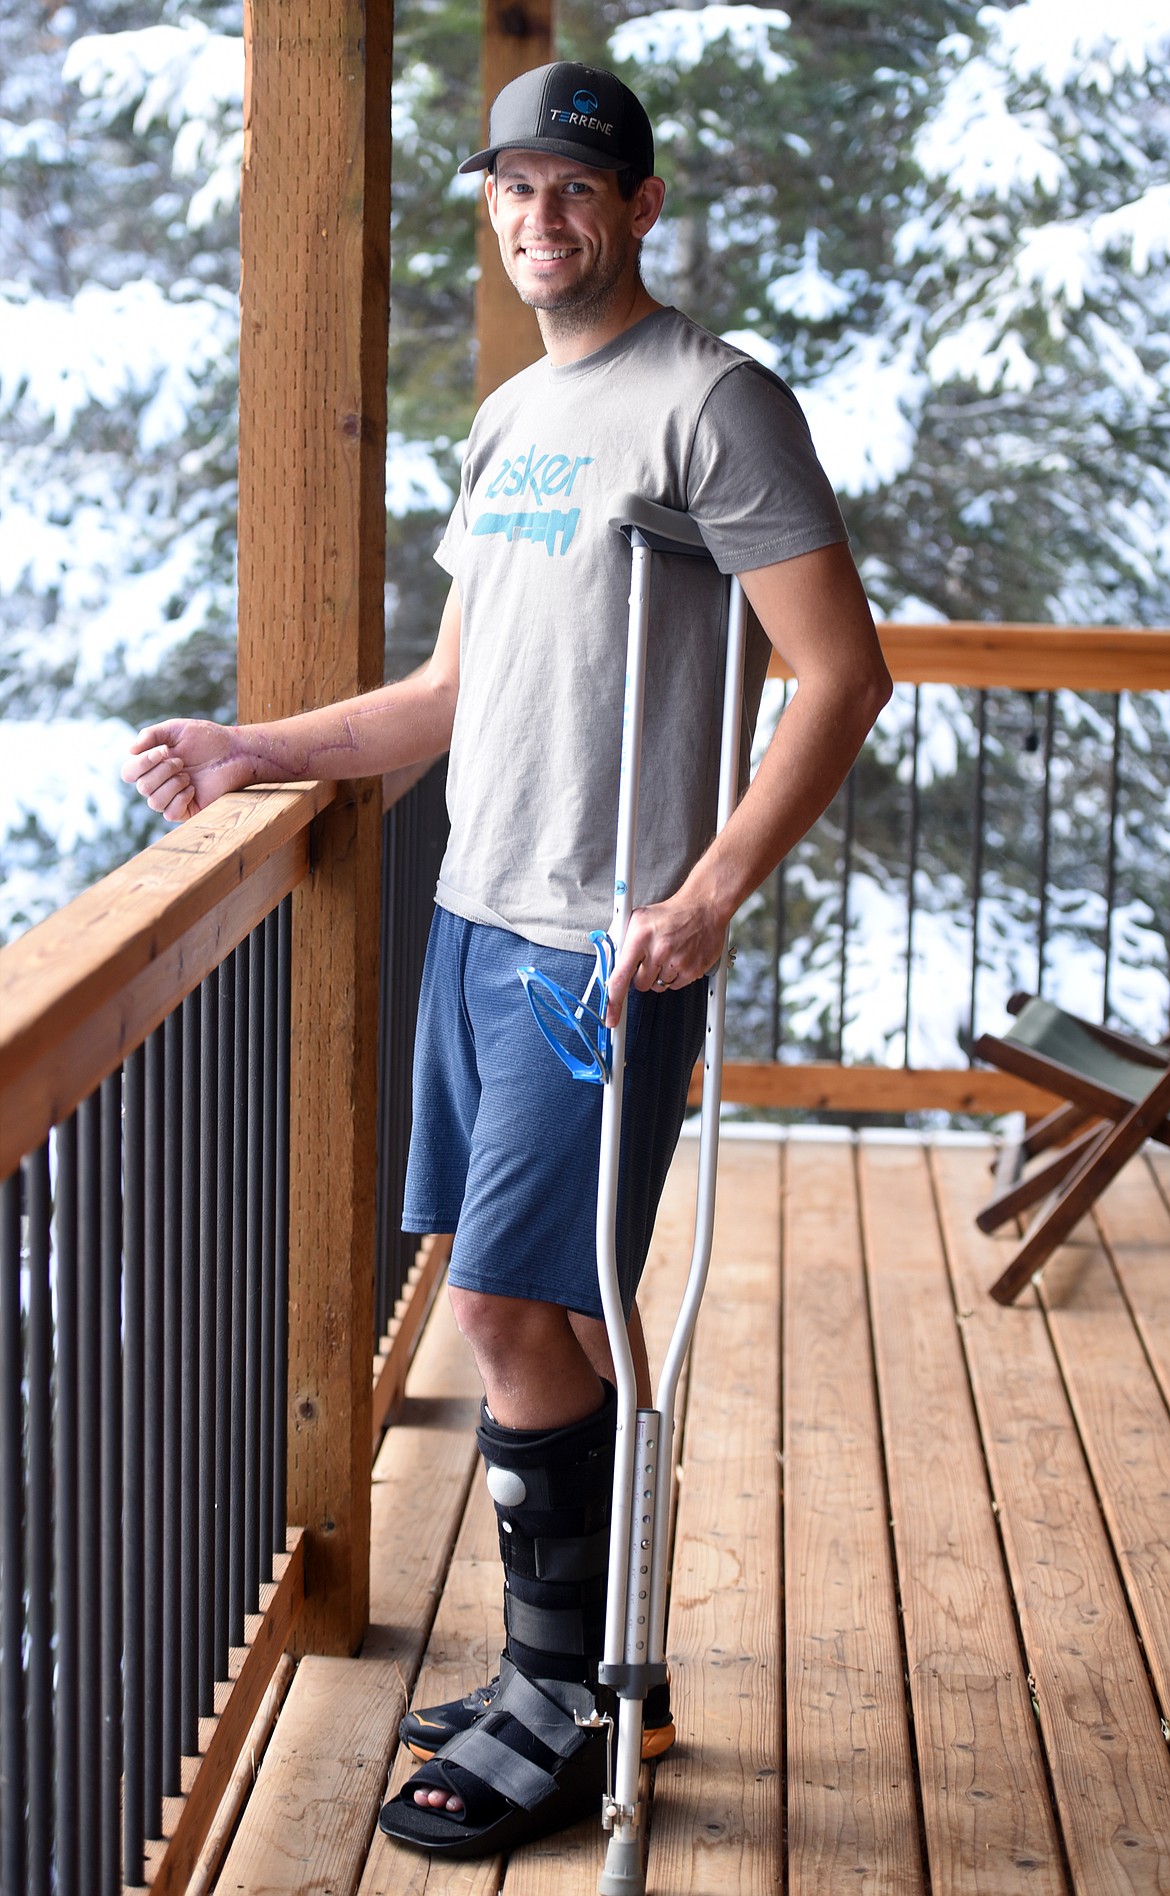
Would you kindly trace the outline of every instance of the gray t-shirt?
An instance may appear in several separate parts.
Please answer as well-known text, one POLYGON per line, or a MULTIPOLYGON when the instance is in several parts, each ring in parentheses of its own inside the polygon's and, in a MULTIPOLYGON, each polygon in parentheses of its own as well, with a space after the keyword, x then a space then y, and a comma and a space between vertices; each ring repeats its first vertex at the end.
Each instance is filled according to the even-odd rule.
MULTIPOLYGON (((472 427, 458 501, 435 557, 457 582, 462 606, 461 675, 447 776, 451 834, 436 893, 439 904, 468 919, 498 925, 550 947, 578 949, 611 920, 630 569, 630 546, 608 522, 615 498, 629 492, 693 514, 717 563, 659 556, 653 558, 635 896, 640 905, 671 895, 712 838, 714 827, 722 694, 721 575, 762 567, 846 539, 846 530, 795 398, 780 380, 673 309, 660 309, 582 361, 558 367, 543 358, 487 398, 472 427)), ((765 634, 751 621, 745 684, 745 732, 753 727, 770 649, 765 634)))

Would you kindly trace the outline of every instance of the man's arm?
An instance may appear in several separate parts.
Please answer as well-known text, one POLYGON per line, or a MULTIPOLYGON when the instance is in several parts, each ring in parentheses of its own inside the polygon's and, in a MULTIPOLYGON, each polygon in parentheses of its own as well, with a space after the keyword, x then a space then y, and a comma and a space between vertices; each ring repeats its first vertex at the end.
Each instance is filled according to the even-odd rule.
POLYGON ((671 899, 635 911, 609 985, 609 1023, 615 1023, 629 985, 650 990, 661 973, 665 986, 683 986, 705 975, 719 957, 728 923, 744 899, 758 887, 830 803, 892 689, 861 583, 848 548, 841 543, 740 575, 745 592, 773 644, 795 672, 798 688, 780 721, 748 791, 727 824, 671 899))
POLYGON ((349 700, 282 720, 228 728, 206 720, 172 719, 141 731, 121 774, 169 821, 178 822, 199 813, 222 794, 251 784, 291 782, 314 778, 334 781, 373 775, 442 754, 449 745, 458 691, 461 608, 456 586, 451 584, 434 650, 428 663, 412 676, 349 700))

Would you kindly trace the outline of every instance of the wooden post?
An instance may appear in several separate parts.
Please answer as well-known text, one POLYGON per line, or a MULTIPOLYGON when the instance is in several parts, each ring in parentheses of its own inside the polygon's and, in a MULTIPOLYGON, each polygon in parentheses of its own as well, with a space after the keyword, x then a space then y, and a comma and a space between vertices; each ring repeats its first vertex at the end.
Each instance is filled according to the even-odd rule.
MULTIPOLYGON (((501 383, 540 357, 544 351, 534 313, 521 303, 501 264, 497 241, 481 201, 477 231, 477 258, 480 272, 476 298, 477 365, 475 390, 477 405, 501 383)), ((481 57, 484 144, 487 140, 488 114, 492 100, 505 85, 525 71, 552 61, 552 0, 483 0, 483 31, 481 57)))
MULTIPOLYGON (((247 64, 241 229, 240 542, 239 703, 242 720, 282 716, 375 686, 382 682, 392 0, 244 0, 247 64)), ((289 1520, 306 1528, 306 1606, 297 1638, 301 1650, 347 1654, 359 1645, 368 1619, 375 1125, 381 784, 347 784, 315 828, 310 875, 294 896, 290 1212, 289 1520)))

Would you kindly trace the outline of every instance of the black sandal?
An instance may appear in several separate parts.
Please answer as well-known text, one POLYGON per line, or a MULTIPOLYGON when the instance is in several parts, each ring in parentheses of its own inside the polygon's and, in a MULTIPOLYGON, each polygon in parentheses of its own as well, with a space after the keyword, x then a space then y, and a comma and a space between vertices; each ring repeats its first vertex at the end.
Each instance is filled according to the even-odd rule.
POLYGON ((531 1681, 503 1657, 499 1685, 489 1709, 451 1739, 383 1806, 379 1828, 395 1840, 454 1858, 491 1855, 567 1827, 600 1810, 607 1779, 608 1720, 599 1711, 599 1696, 588 1687, 554 1680, 531 1681), (436 1789, 461 1798, 465 1808, 458 1814, 415 1804, 415 1791, 436 1789))

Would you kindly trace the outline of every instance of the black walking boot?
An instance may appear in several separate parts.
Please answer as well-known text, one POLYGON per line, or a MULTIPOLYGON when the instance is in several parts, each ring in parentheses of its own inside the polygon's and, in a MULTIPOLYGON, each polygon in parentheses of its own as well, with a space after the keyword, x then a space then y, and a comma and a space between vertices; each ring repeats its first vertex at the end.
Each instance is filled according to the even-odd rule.
POLYGON ((535 1432, 504 1429, 483 1408, 478 1438, 496 1511, 505 1577, 504 1609, 506 1641, 498 1678, 465 1700, 408 1714, 399 1730, 404 1743, 433 1754, 381 1812, 380 1828, 397 1839, 452 1856, 490 1854, 566 1826, 599 1808, 605 1787, 612 1695, 596 1684, 604 1633, 616 1409, 615 1391, 608 1385, 597 1413, 565 1428, 535 1432), (459 1814, 416 1805, 417 1790, 439 1790, 463 1800, 459 1814))

